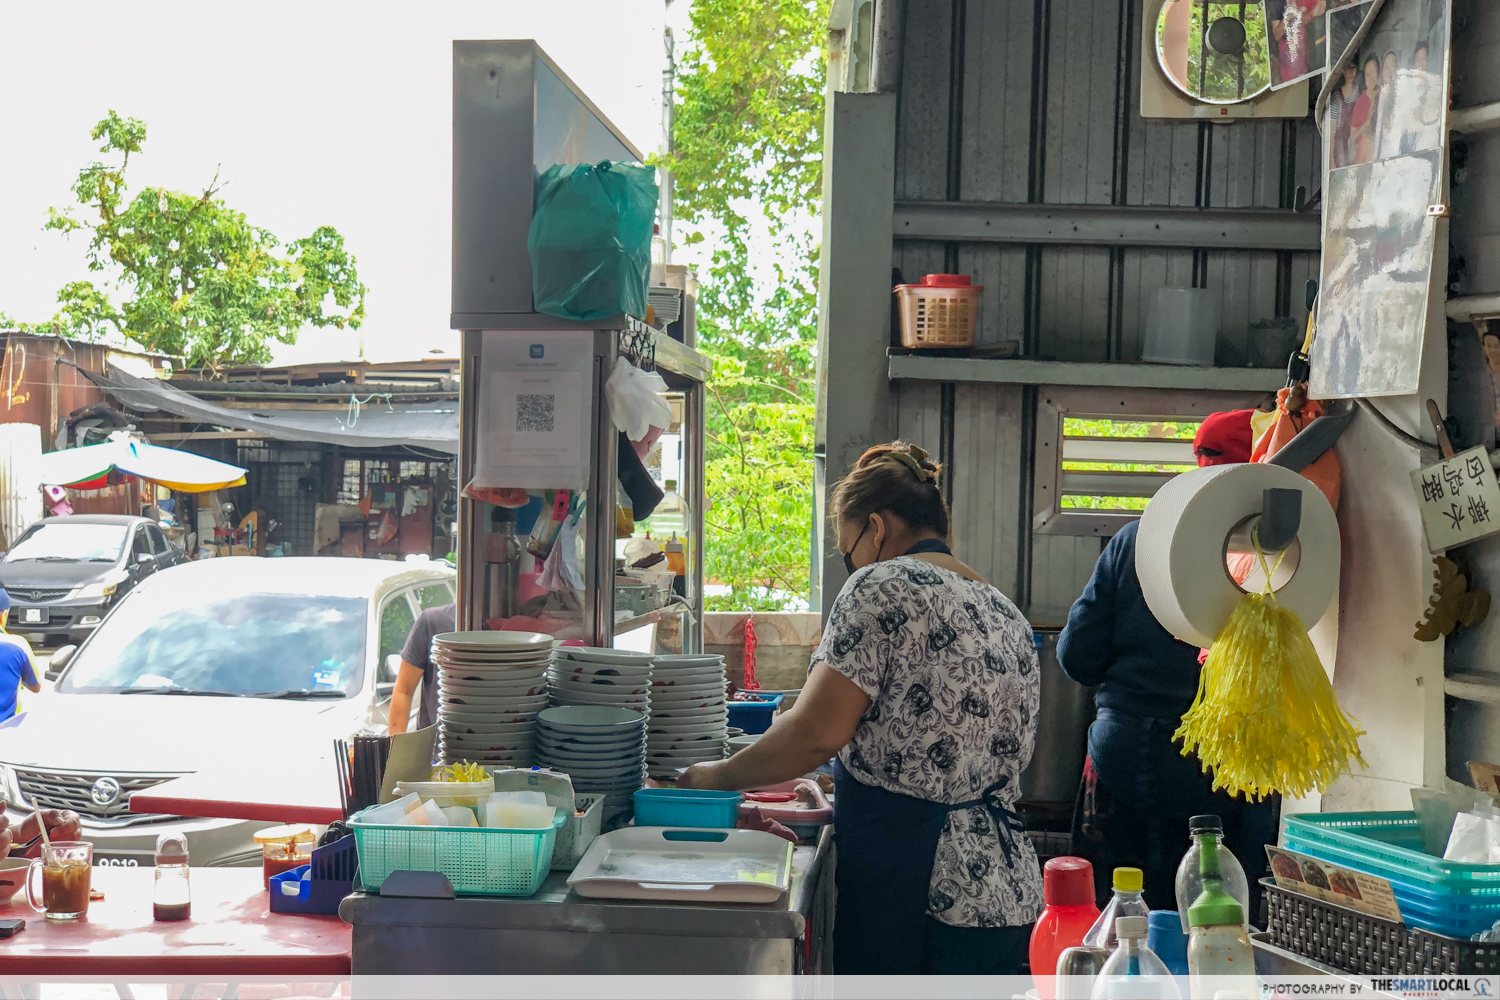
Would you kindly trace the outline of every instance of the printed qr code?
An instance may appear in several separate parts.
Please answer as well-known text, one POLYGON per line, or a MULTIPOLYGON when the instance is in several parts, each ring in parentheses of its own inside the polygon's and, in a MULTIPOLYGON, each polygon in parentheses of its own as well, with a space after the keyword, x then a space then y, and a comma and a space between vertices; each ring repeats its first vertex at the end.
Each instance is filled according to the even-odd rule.
POLYGON ((555 396, 550 394, 518 394, 516 406, 516 432, 549 433, 554 432, 554 412, 555 396))

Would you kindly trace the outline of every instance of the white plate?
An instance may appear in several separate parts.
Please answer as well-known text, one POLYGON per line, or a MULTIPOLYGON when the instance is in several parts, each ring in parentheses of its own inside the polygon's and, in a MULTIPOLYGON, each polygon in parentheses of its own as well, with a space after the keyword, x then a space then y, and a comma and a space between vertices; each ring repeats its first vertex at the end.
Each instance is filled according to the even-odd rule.
POLYGON ((553 636, 542 633, 496 630, 439 633, 433 636, 433 643, 456 647, 472 647, 480 649, 493 649, 497 647, 516 649, 551 649, 555 641, 553 636))
POLYGON ((716 724, 723 724, 727 726, 727 713, 721 709, 653 709, 651 728, 667 730, 700 727, 716 724))
POLYGON ((449 682, 440 680, 437 687, 440 694, 450 694, 460 696, 510 698, 519 698, 532 697, 544 694, 549 690, 545 680, 530 681, 514 685, 489 685, 479 682, 449 682))
POLYGON ((587 663, 632 666, 651 666, 653 657, 649 654, 604 648, 561 646, 555 649, 554 658, 587 663))
POLYGON ((465 710, 450 706, 440 706, 438 710, 438 719, 456 724, 465 724, 491 727, 503 724, 534 726, 538 710, 511 712, 484 710, 465 710))
POLYGON ((722 695, 727 692, 727 684, 721 680, 713 680, 703 683, 686 683, 660 682, 658 678, 653 678, 650 688, 654 693, 690 695, 718 693, 722 695))
POLYGON ((584 691, 566 690, 553 687, 549 689, 549 694, 554 704, 565 705, 599 705, 624 707, 645 713, 649 710, 651 701, 646 695, 620 694, 622 695, 600 694, 584 691))
POLYGON ((592 735, 561 732, 550 729, 544 724, 537 724, 537 730, 540 738, 562 744, 584 746, 604 747, 615 744, 625 744, 644 741, 644 729, 598 735, 592 735))
POLYGON ((721 732, 706 732, 704 733, 662 734, 656 735, 648 739, 647 745, 648 749, 657 750, 693 747, 707 745, 721 745, 726 741, 721 732))
POLYGON ((539 715, 539 722, 554 731, 598 735, 636 731, 644 727, 645 717, 641 712, 604 706, 558 706, 542 711, 539 715))
POLYGON ((430 658, 443 669, 471 669, 489 672, 499 672, 519 670, 544 670, 550 662, 545 657, 537 658, 499 659, 454 656, 438 651, 430 658))
POLYGON ((610 677, 595 675, 577 675, 559 674, 554 671, 549 671, 547 676, 556 686, 589 690, 597 690, 609 692, 626 692, 638 694, 646 694, 651 692, 653 688, 649 680, 634 678, 610 677))
POLYGON ((653 669, 649 663, 613 664, 571 659, 554 654, 550 660, 551 668, 560 672, 578 675, 593 675, 627 677, 649 676, 653 669))
POLYGON ((683 710, 711 710, 715 712, 725 712, 728 704, 722 699, 717 700, 710 698, 674 699, 651 698, 651 704, 654 714, 663 714, 683 710))
POLYGON ((548 706, 549 702, 546 696, 513 701, 469 698, 462 700, 455 700, 440 697, 439 710, 450 709, 473 712, 487 712, 511 715, 518 713, 535 714, 548 706))
POLYGON ((717 654, 660 654, 653 657, 654 665, 669 668, 708 665, 718 665, 722 666, 725 662, 725 657, 717 654))

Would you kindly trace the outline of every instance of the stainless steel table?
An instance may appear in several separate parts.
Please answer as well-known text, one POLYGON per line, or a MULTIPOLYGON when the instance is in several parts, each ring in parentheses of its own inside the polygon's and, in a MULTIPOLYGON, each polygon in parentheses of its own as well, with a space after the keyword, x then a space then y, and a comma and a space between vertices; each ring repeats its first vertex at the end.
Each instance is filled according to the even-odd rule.
POLYGON ((825 827, 816 846, 799 846, 794 850, 792 886, 778 903, 759 905, 660 902, 586 899, 568 889, 566 872, 553 872, 533 897, 434 899, 385 897, 357 892, 341 902, 340 917, 352 926, 352 971, 354 975, 469 974, 785 974, 828 971, 832 917, 832 830, 825 827))

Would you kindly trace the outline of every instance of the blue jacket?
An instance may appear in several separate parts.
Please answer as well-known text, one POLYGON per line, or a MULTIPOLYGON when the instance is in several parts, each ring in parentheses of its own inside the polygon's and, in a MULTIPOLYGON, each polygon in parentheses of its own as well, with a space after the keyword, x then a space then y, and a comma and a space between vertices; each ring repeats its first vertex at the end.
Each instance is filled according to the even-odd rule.
POLYGON ((1086 686, 1098 686, 1094 702, 1099 709, 1109 709, 1137 717, 1176 720, 1191 706, 1197 691, 1199 672, 1198 649, 1171 636, 1152 614, 1145 601, 1134 567, 1138 522, 1131 522, 1108 542, 1081 597, 1072 605, 1067 624, 1057 640, 1057 656, 1060 666, 1073 679, 1086 686))

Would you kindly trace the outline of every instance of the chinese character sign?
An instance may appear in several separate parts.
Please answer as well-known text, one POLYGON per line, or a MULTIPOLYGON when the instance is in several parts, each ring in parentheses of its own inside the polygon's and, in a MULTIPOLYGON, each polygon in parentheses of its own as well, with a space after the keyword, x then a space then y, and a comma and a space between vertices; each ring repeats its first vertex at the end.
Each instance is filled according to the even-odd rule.
POLYGON ((1436 553, 1500 532, 1500 486, 1483 447, 1477 447, 1411 473, 1414 491, 1418 499, 1430 551, 1436 553))

